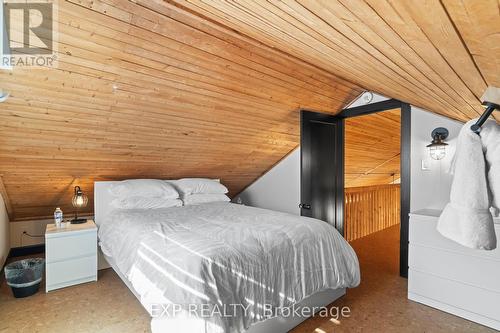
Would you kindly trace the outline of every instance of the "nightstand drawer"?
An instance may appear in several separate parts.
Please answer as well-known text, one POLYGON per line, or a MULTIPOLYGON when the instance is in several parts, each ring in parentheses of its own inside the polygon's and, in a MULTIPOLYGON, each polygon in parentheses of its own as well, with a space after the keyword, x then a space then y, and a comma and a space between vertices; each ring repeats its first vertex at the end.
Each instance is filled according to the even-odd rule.
POLYGON ((64 260, 86 256, 96 256, 97 252, 97 242, 96 231, 86 233, 64 236, 46 239, 46 259, 47 263, 52 263, 64 260))
POLYGON ((97 256, 92 256, 52 263, 47 263, 46 270, 46 277, 47 291, 85 282, 97 280, 97 256))

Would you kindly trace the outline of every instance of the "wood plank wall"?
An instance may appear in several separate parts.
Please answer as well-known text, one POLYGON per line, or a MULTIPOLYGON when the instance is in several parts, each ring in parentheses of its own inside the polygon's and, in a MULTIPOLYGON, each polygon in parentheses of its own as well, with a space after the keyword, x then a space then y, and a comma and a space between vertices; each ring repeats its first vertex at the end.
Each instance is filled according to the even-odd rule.
POLYGON ((79 185, 89 195, 90 201, 85 213, 93 212, 93 182, 97 180, 117 180, 131 178, 162 178, 201 177, 220 178, 233 195, 257 178, 299 144, 299 108, 306 108, 334 114, 361 92, 361 88, 337 76, 192 13, 160 0, 71 0, 59 2, 58 22, 59 38, 58 49, 59 67, 45 70, 17 67, 12 71, 0 71, 0 88, 10 92, 11 97, 0 105, 0 169, 16 220, 50 216, 58 205, 66 212, 74 211, 70 203, 74 185, 79 185))
MULTIPOLYGON (((499 21, 498 0, 446 0, 408 1, 386 0, 211 1, 191 0, 60 0, 57 22, 59 33, 58 68, 46 70, 16 68, 12 71, 0 71, 0 88, 10 92, 12 96, 0 107, 0 169, 15 219, 51 216, 55 206, 71 211, 70 201, 73 185, 80 185, 92 199, 94 180, 137 178, 177 178, 189 176, 221 178, 233 195, 252 182, 299 144, 299 107, 335 113, 366 88, 459 120, 467 120, 483 112, 479 99, 487 85, 498 85, 500 81, 498 50, 500 44, 499 21)), ((86 212, 93 211, 91 202, 86 212)))
POLYGON ((352 241, 400 223, 400 184, 394 185, 383 185, 347 188, 345 190, 345 212, 346 226, 345 237, 348 241, 352 241))

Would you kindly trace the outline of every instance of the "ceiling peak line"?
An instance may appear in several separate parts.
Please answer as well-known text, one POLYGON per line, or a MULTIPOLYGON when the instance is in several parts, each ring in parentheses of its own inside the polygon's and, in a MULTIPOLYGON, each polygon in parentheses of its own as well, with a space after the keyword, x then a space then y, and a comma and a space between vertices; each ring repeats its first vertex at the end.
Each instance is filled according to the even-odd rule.
MULTIPOLYGON (((455 98, 452 99, 453 103, 457 99, 462 99, 467 102, 462 95, 455 91, 448 81, 443 80, 439 74, 416 51, 413 47, 409 45, 391 25, 371 6, 369 2, 362 2, 362 4, 371 10, 374 15, 373 18, 379 20, 383 23, 383 27, 377 27, 377 29, 382 29, 397 39, 397 41, 406 47, 410 53, 410 56, 417 61, 421 65, 413 64, 406 57, 409 55, 396 47, 394 42, 390 42, 385 36, 381 36, 379 30, 375 31, 373 24, 369 24, 365 19, 359 16, 362 12, 361 10, 355 11, 353 9, 349 8, 343 3, 344 8, 363 22, 365 22, 373 33, 378 36, 398 54, 404 59, 419 73, 435 87, 436 87, 445 94, 442 96, 450 97, 450 96, 443 87, 448 87, 448 90, 454 93, 455 98), (428 71, 432 76, 432 77, 427 73, 428 71), (424 69, 420 67, 424 65, 424 69)), ((468 115, 462 111, 461 107, 453 106, 458 113, 463 115, 464 119, 469 119, 468 115)), ((473 113, 475 109, 470 105, 470 109, 473 113)))
MULTIPOLYGON (((447 76, 453 74, 455 76, 446 81, 464 96, 470 95, 472 99, 469 98, 470 104, 465 101, 462 101, 461 97, 453 98, 449 95, 444 95, 440 97, 457 107, 444 106, 427 94, 421 93, 417 96, 407 90, 403 91, 399 89, 397 84, 387 83, 382 90, 379 83, 373 82, 369 76, 364 75, 351 66, 349 61, 345 62, 343 56, 338 54, 338 60, 324 62, 325 58, 337 57, 337 54, 322 54, 321 49, 315 50, 316 46, 312 45, 306 48, 312 51, 306 54, 300 50, 293 49, 294 45, 305 48, 301 41, 289 40, 286 35, 286 30, 280 30, 279 35, 275 30, 273 35, 266 32, 273 32, 271 27, 264 32, 260 29, 258 22, 254 22, 254 27, 245 18, 245 23, 240 22, 239 13, 237 9, 227 7, 215 9, 215 7, 220 7, 218 3, 216 4, 211 3, 212 6, 206 4, 202 4, 204 10, 199 7, 191 7, 198 11, 202 10, 210 16, 219 15, 216 20, 223 20, 226 25, 269 45, 283 49, 284 46, 283 41, 287 44, 286 49, 302 58, 308 61, 314 60, 317 65, 333 73, 337 73, 370 90, 377 91, 383 94, 407 101, 422 108, 429 109, 444 115, 450 115, 456 119, 463 121, 475 116, 477 112, 474 110, 481 108, 475 103, 476 99, 468 88, 462 86, 456 82, 457 78, 455 73, 450 68, 446 63, 441 66, 446 66, 447 76), (340 66, 338 62, 342 60, 344 65, 340 66), (462 114, 468 110, 468 117, 462 114), (462 103, 463 107, 456 103, 462 103)), ((442 73, 444 68, 437 67, 432 63, 430 67, 436 72, 442 73)), ((192 2, 178 1, 190 6, 192 2)), ((407 85, 399 82, 399 86, 403 85, 407 85)), ((429 86, 429 84, 425 84, 421 87, 429 86)), ((425 76, 431 75, 426 72, 425 76)), ((422 70, 420 65, 418 70, 422 70)), ((370 69, 366 69, 366 71, 370 72, 370 69)), ((432 75, 436 75, 433 71, 432 75)))
MULTIPOLYGON (((441 57, 459 80, 475 98, 479 107, 481 105, 480 100, 478 95, 482 95, 487 86, 486 82, 484 80, 482 75, 477 71, 477 67, 473 66, 477 73, 468 73, 469 78, 479 74, 481 81, 482 87, 479 92, 475 91, 464 79, 463 75, 456 71, 458 66, 451 63, 452 57, 448 58, 446 54, 446 47, 440 48, 430 36, 431 26, 430 24, 419 25, 414 18, 418 16, 422 20, 429 20, 419 15, 412 15, 412 12, 416 11, 417 8, 409 6, 403 4, 403 8, 410 9, 409 14, 410 18, 419 26, 421 32, 432 46, 441 56, 441 57), (426 27, 428 30, 426 33, 426 27)), ((436 0, 440 5, 440 7, 448 20, 448 24, 451 26, 454 33, 452 37, 456 37, 462 47, 464 46, 461 41, 459 34, 449 17, 441 6, 440 0, 436 0)), ((471 60, 468 49, 463 49, 468 60, 471 60)), ((477 114, 482 114, 480 108, 474 108, 477 114)), ((442 32, 436 35, 441 36, 442 32)), ((447 38, 447 40, 451 40, 453 38, 447 38)), ((460 56, 455 54, 455 58, 460 56)), ((438 11, 432 11, 435 13, 438 11)), ((471 63, 474 64, 473 60, 471 63)))
MULTIPOLYGON (((395 81, 394 80, 394 84, 400 87, 402 87, 406 85, 402 85, 395 81)), ((336 52, 337 52, 336 50, 329 47, 329 50, 336 52)), ((281 29, 285 34, 289 34, 288 32, 284 31, 281 29)), ((342 57, 346 56, 346 55, 339 53, 342 57)), ((350 60, 348 60, 348 58, 345 58, 347 62, 348 64, 350 60)), ((324 52, 318 49, 317 51, 320 52, 324 52)), ((348 51, 344 49, 344 51, 349 53, 348 51)), ((352 70, 356 70, 355 68, 351 68, 352 70)), ((446 106, 445 108, 449 108, 449 106, 446 106)), ((314 46, 309 46, 308 44, 308 47, 312 47, 314 46)), ((386 77, 390 78, 390 75, 386 77)), ((286 14, 289 15, 291 14, 286 14)), ((402 93, 401 91, 400 93, 402 93)), ((444 105, 443 107, 444 109, 444 105)), ((359 63, 358 64, 359 66, 359 63)))
MULTIPOLYGON (((437 79, 441 81, 443 85, 447 86, 449 90, 455 92, 455 97, 460 99, 464 101, 470 108, 473 113, 477 112, 476 108, 468 101, 464 98, 464 94, 456 90, 456 88, 451 85, 449 81, 444 79, 442 71, 438 71, 434 66, 419 53, 416 47, 407 42, 402 34, 404 32, 399 31, 388 22, 377 10, 373 5, 368 2, 367 4, 377 15, 398 37, 416 56, 419 59, 429 68, 431 72, 435 74, 437 79)), ((391 4, 389 3, 390 8, 402 19, 396 8, 391 4)), ((471 97, 474 96, 468 87, 464 85, 465 89, 471 94, 471 97)), ((471 119, 471 115, 465 114, 467 120, 471 119)), ((453 70, 452 70, 454 77, 459 78, 453 70)), ((463 113, 462 109, 457 109, 459 113, 463 113)), ((428 37, 424 35, 428 41, 428 37)), ((434 46, 433 49, 437 51, 434 46)), ((434 79, 428 78, 432 81, 434 79)), ((430 55, 429 58, 433 58, 430 55)), ((449 64, 447 64, 450 70, 449 64)), ((433 108, 427 108, 431 110, 433 108)))
MULTIPOLYGON (((413 69, 425 77, 434 89, 432 89, 425 84, 421 85, 417 85, 413 82, 420 82, 415 76, 416 75, 405 71, 390 55, 386 55, 380 48, 366 41, 360 34, 347 24, 343 25, 351 32, 357 36, 380 54, 384 58, 388 60, 394 66, 387 66, 387 68, 400 77, 408 83, 416 88, 421 90, 427 94, 432 95, 445 105, 456 110, 460 114, 466 115, 455 105, 450 104, 447 100, 435 93, 435 90, 441 91, 443 95, 449 97, 444 90, 428 78, 417 68, 412 66, 413 69), (403 74, 407 74, 410 78, 405 77, 403 74), (397 68, 391 68, 395 66, 397 68)), ((328 21, 315 12, 308 8, 299 2, 299 3, 303 8, 336 31, 350 41, 357 47, 364 50, 368 54, 372 53, 364 46, 360 44, 349 36, 335 27, 328 21)), ((391 45, 391 49, 395 51, 401 59, 403 59, 402 55, 395 49, 391 45)), ((343 8, 355 17, 355 13, 345 7, 343 8)), ((331 13, 330 8, 324 8, 335 17, 337 16, 335 14, 331 13)), ((379 37, 388 45, 390 44, 383 39, 383 38, 377 35, 379 37)), ((375 57, 381 64, 385 63, 375 57)), ((332 5, 333 1, 327 4, 332 5)), ((372 31, 375 35, 377 34, 373 31, 372 31)))
MULTIPOLYGON (((401 86, 410 85, 417 89, 422 89, 422 87, 415 85, 412 81, 407 79, 399 73, 374 56, 369 52, 362 47, 357 44, 336 28, 329 23, 324 20, 315 13, 306 8, 302 6, 303 9, 317 18, 336 32, 340 36, 344 38, 344 43, 346 47, 336 42, 332 42, 335 46, 340 48, 346 54, 351 54, 351 50, 347 49, 349 41, 355 48, 359 49, 363 52, 368 56, 371 57, 390 72, 381 71, 381 73, 392 80, 393 75, 394 76, 398 77, 407 84, 401 86)), ((328 38, 322 33, 313 27, 311 27, 303 23, 304 20, 299 19, 290 13, 284 11, 285 14, 297 22, 299 22, 311 31, 318 35, 323 37, 324 43, 328 38)), ((299 13, 294 9, 289 6, 286 6, 291 10, 297 15, 306 20, 303 15, 299 13)), ((283 10, 275 4, 271 3, 270 5, 280 10, 283 10)), ((315 37, 308 32, 304 31, 304 33, 314 39, 315 37)), ((292 23, 293 26, 298 29, 303 30, 299 27, 292 23)), ((333 50, 333 48, 326 43, 325 45, 329 48, 333 50)), ((373 69, 380 68, 379 66, 374 66, 373 69)), ((395 80, 394 83, 399 84, 395 80)), ((265 9, 264 7, 261 8, 265 9)))
MULTIPOLYGON (((467 44, 461 34, 460 31, 456 25, 455 21, 452 18, 448 10, 445 5, 444 6, 443 0, 438 0, 441 5, 443 10, 448 18, 463 46, 466 49, 471 61, 474 65, 475 66, 477 71, 481 77, 486 87, 487 85, 488 87, 488 83, 473 56, 467 44)), ((481 96, 476 96, 479 101, 481 96)), ((499 12, 500 10, 500 1, 499 3, 499 12)))

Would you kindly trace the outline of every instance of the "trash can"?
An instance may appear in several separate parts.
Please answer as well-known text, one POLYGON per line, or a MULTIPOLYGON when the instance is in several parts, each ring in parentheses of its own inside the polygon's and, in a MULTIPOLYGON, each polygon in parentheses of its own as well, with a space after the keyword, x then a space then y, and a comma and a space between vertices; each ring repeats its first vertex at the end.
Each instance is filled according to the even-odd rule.
POLYGON ((26 297, 34 294, 38 291, 42 277, 44 265, 44 258, 31 258, 14 262, 7 265, 4 267, 7 284, 11 287, 14 297, 19 298, 26 297))

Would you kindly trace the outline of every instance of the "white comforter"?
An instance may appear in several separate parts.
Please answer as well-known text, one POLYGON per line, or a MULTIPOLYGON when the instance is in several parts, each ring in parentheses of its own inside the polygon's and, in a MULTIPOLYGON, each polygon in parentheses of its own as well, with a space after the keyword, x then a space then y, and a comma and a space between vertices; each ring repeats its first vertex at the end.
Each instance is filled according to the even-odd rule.
MULTIPOLYGON (((150 210, 114 210, 99 227, 100 244, 104 253, 113 258, 118 268, 129 280, 148 311, 159 311, 155 303, 192 304, 234 305, 241 304, 242 308, 228 307, 236 314, 228 317, 226 313, 212 312, 214 316, 205 319, 202 325, 204 332, 242 332, 256 322, 266 319, 263 304, 279 308, 288 307, 310 295, 323 290, 358 286, 360 279, 359 265, 355 252, 333 227, 319 220, 229 203, 212 203, 199 205, 150 210)), ((172 315, 171 308, 162 314, 172 315)))

